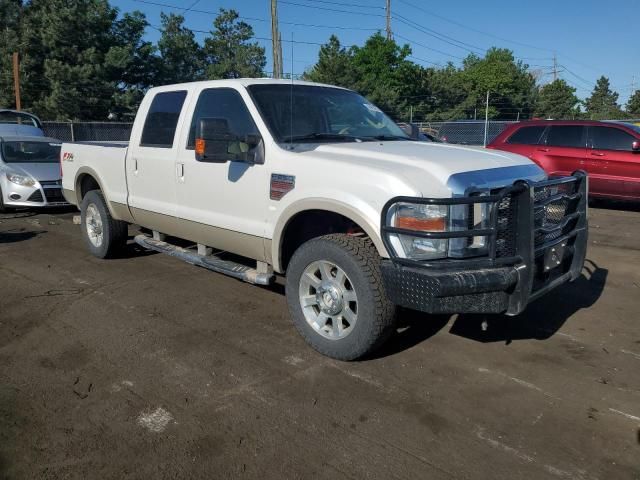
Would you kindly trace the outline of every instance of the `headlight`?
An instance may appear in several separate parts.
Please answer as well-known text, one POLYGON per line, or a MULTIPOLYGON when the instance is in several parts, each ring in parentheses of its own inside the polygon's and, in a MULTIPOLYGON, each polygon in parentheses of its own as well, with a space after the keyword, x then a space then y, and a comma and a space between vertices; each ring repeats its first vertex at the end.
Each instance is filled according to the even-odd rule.
POLYGON ((15 173, 7 173, 6 176, 9 181, 16 184, 23 186, 31 187, 36 184, 36 180, 29 176, 24 175, 15 173))
MULTIPOLYGON (((444 232, 448 230, 449 207, 444 205, 437 205, 402 203, 397 203, 390 212, 391 218, 391 226, 407 230, 412 230, 420 232, 444 232)), ((447 257, 448 239, 434 239, 404 234, 396 234, 396 242, 392 241, 399 256, 415 260, 426 260, 447 257)))
MULTIPOLYGON (((438 233, 452 233, 473 230, 479 230, 488 229, 490 224, 491 204, 487 203, 442 205, 428 204, 418 204, 407 202, 398 202, 389 209, 386 219, 389 226, 407 231, 438 233)), ((466 236, 447 238, 427 238, 423 236, 393 232, 388 237, 392 247, 398 257, 414 260, 430 260, 446 258, 463 258, 474 257, 488 254, 488 237, 483 235, 471 237, 466 236)))

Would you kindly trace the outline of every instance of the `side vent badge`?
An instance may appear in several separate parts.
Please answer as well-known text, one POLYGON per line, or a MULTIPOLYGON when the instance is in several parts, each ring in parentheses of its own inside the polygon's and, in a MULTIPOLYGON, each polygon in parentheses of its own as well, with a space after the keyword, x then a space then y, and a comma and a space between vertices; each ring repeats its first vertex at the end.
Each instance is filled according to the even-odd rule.
POLYGON ((273 173, 271 176, 270 187, 270 199, 278 201, 287 193, 295 188, 295 176, 281 174, 277 174, 273 173))

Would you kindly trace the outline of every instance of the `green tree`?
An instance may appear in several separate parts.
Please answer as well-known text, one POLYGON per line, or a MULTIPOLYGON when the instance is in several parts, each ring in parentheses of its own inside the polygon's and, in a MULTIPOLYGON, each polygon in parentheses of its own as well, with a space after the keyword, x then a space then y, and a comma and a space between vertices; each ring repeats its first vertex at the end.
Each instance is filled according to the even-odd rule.
POLYGON ((21 0, 0 0, 0 108, 15 108, 15 95, 13 81, 13 75, 12 56, 13 52, 20 50, 19 45, 20 26, 19 25, 22 2, 21 0))
POLYGON ((393 40, 388 40, 379 31, 367 39, 363 47, 352 47, 351 51, 353 70, 355 77, 354 88, 393 117, 404 117, 406 113, 406 97, 413 93, 413 89, 409 93, 407 86, 415 86, 419 79, 422 68, 407 59, 411 52, 409 45, 400 46, 393 40))
POLYGON ((535 115, 546 118, 559 119, 574 118, 578 113, 577 106, 579 101, 575 94, 576 89, 570 86, 562 79, 558 79, 543 86, 540 90, 539 96, 536 104, 535 115))
POLYGON ((21 66, 24 72, 23 90, 26 106, 47 119, 104 119, 108 114, 114 89, 112 82, 108 81, 105 74, 105 56, 113 42, 112 27, 118 12, 105 0, 31 0, 24 9, 21 44, 26 48, 21 66))
POLYGON ((181 15, 161 13, 161 36, 157 43, 160 54, 162 67, 160 73, 160 83, 167 84, 201 80, 204 75, 204 53, 201 46, 196 42, 194 32, 184 26, 184 17, 181 15))
POLYGON ((474 111, 485 107, 487 91, 490 95, 489 110, 490 117, 508 119, 528 117, 531 113, 536 93, 535 80, 528 70, 528 66, 520 60, 516 61, 511 50, 506 49, 490 48, 483 59, 471 53, 463 62, 463 68, 461 72, 463 85, 468 97, 455 109, 470 118, 474 111))
POLYGON ((633 94, 629 99, 626 105, 626 112, 631 115, 640 116, 640 90, 636 90, 633 94))
POLYGON ((622 112, 617 102, 619 95, 617 92, 611 90, 609 79, 602 75, 597 81, 591 96, 585 100, 585 104, 587 116, 592 119, 605 119, 620 118, 622 112))
POLYGON ((355 83, 355 77, 352 52, 341 46, 339 39, 332 34, 328 42, 320 47, 318 61, 309 71, 304 74, 303 78, 307 80, 317 82, 340 86, 347 88, 353 88, 355 83))
POLYGON ((131 13, 125 13, 122 18, 114 22, 112 29, 113 35, 111 48, 106 52, 104 61, 105 79, 110 82, 115 90, 109 112, 119 118, 130 119, 134 116, 138 106, 148 88, 156 82, 160 68, 160 61, 156 54, 156 48, 152 43, 143 40, 145 30, 148 25, 146 18, 142 12, 135 11, 131 13))
POLYGON ((207 65, 206 72, 206 77, 210 79, 217 79, 251 77, 259 77, 263 75, 263 71, 266 64, 265 49, 258 44, 249 42, 254 35, 252 27, 243 21, 238 21, 239 14, 233 10, 226 10, 221 8, 218 16, 213 23, 214 28, 211 37, 205 39, 204 50, 207 65))

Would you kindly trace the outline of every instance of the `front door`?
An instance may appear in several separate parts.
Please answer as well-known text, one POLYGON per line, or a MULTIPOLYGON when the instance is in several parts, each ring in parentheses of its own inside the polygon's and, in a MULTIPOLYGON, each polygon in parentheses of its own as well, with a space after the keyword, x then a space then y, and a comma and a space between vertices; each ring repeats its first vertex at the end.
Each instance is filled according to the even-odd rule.
POLYGON ((590 174, 590 191, 595 194, 626 199, 640 199, 640 154, 632 150, 632 143, 638 139, 622 129, 614 127, 598 127, 589 128, 590 145, 588 159, 589 164, 587 169, 590 174))
MULTIPOLYGON (((240 91, 233 88, 205 88, 197 99, 190 122, 186 123, 176 161, 178 220, 185 237, 215 248, 258 259, 264 258, 264 240, 269 192, 269 177, 265 165, 253 164, 242 161, 199 161, 195 154, 195 140, 196 126, 202 118, 219 119, 228 125, 230 133, 239 138, 249 135, 261 135, 240 91)), ((240 152, 247 150, 247 144, 240 140, 229 142, 229 153, 240 152)))
MULTIPOLYGON (((127 175, 129 196, 128 201, 136 221, 145 226, 166 233, 173 233, 176 212, 176 192, 175 163, 177 152, 176 132, 187 93, 186 91, 169 91, 157 93, 152 100, 141 132, 132 132, 132 138, 140 138, 139 144, 129 146, 127 162, 127 175)), ((141 109, 146 108, 143 103, 141 109)))

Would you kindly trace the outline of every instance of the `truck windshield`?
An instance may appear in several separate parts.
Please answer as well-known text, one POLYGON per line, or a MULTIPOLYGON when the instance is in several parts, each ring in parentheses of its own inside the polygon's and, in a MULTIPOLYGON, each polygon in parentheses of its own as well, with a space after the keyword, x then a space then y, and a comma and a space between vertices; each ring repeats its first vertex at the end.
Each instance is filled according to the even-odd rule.
POLYGON ((61 144, 56 143, 32 141, 6 141, 1 143, 2 149, 2 160, 7 163, 55 163, 59 161, 60 152, 61 148, 61 144))
POLYGON ((249 91, 271 133, 277 142, 309 142, 313 143, 332 142, 344 142, 386 140, 409 140, 408 136, 386 115, 377 107, 360 95, 352 91, 335 88, 295 84, 265 84, 248 86, 249 91))

